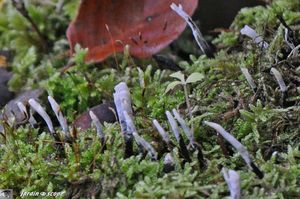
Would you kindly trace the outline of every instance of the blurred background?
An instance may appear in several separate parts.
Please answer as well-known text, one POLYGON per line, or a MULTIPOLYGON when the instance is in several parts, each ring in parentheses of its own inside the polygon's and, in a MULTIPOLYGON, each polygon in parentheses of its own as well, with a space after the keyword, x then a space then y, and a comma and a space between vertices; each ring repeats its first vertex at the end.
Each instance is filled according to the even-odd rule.
POLYGON ((241 8, 246 7, 252 7, 258 5, 264 5, 265 3, 264 1, 260 0, 199 0, 199 4, 197 9, 194 15, 194 19, 199 22, 201 29, 203 33, 207 33, 217 28, 229 28, 230 25, 236 15, 241 8))

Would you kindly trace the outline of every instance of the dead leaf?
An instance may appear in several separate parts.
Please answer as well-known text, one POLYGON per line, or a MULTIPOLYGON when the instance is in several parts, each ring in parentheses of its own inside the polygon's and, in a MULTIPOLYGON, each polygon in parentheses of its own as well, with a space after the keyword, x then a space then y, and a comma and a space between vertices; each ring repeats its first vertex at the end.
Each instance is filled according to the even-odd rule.
POLYGON ((186 26, 185 21, 178 16, 170 7, 171 3, 181 4, 186 12, 191 16, 197 6, 198 0, 124 0, 120 1, 112 0, 82 0, 76 19, 70 24, 67 31, 67 35, 71 48, 71 52, 74 52, 74 48, 77 43, 81 45, 81 47, 90 49, 85 61, 101 61, 113 54, 119 52, 123 52, 125 45, 130 45, 130 55, 140 58, 146 58, 158 52, 178 37, 186 26))

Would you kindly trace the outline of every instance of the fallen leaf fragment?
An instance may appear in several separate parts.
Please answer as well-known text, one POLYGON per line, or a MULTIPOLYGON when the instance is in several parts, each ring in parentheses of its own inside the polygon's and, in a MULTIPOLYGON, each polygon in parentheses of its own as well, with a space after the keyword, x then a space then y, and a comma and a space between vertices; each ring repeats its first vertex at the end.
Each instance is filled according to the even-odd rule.
POLYGON ((81 47, 90 49, 86 57, 86 61, 94 61, 99 62, 105 59, 109 56, 118 52, 123 52, 125 46, 130 45, 130 55, 140 58, 146 58, 158 52, 178 37, 186 27, 186 22, 177 15, 170 7, 171 3, 181 4, 187 13, 191 16, 197 7, 198 0, 124 0, 120 1, 104 0, 82 0, 78 12, 76 19, 70 24, 67 31, 67 35, 70 45, 72 54, 76 44, 80 44, 81 47))

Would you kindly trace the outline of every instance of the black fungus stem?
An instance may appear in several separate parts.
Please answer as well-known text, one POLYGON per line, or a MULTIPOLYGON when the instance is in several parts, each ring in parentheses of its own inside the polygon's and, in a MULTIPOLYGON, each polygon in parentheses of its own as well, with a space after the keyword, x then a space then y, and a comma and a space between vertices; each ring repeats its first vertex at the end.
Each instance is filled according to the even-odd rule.
POLYGON ((173 60, 162 55, 153 55, 153 57, 156 62, 157 63, 159 68, 162 69, 168 69, 174 71, 183 71, 183 68, 182 68, 176 64, 173 60))
POLYGON ((193 147, 196 151, 197 149, 198 155, 197 153, 197 158, 199 162, 200 169, 205 169, 207 165, 206 166, 206 161, 205 161, 203 153, 201 148, 199 144, 198 143, 194 143, 196 144, 193 144, 193 147))
POLYGON ((187 162, 191 162, 191 157, 190 159, 189 153, 183 138, 181 134, 179 136, 179 144, 180 154, 187 162))
POLYGON ((284 92, 283 91, 281 97, 280 102, 282 107, 285 108, 286 106, 286 105, 287 91, 284 92))
POLYGON ((264 173, 252 162, 251 161, 250 165, 252 169, 252 170, 261 180, 264 176, 264 173))
POLYGON ((133 140, 132 138, 126 139, 125 137, 125 158, 128 158, 133 155, 133 140))

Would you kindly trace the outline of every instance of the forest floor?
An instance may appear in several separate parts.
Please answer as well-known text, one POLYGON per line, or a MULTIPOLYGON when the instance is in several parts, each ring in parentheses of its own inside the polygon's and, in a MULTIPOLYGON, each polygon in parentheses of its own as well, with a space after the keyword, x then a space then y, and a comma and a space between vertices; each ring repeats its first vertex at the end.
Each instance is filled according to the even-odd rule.
MULTIPOLYGON (((300 37, 300 0, 275 0, 267 5, 241 9, 228 30, 224 30, 215 38, 210 37, 206 38, 215 48, 214 57, 199 56, 199 50, 188 29, 176 42, 175 48, 167 48, 162 52, 174 58, 183 71, 175 72, 164 68, 153 59, 135 59, 126 52, 110 58, 100 63, 84 63, 87 50, 77 46, 75 54, 70 58, 68 42, 65 33, 69 23, 76 13, 78 1, 68 1, 60 10, 53 12, 56 7, 50 4, 34 1, 27 5, 28 12, 49 43, 46 50, 36 32, 28 31, 32 25, 7 1, 0 9, 0 52, 6 59, 1 69, 0 79, 8 83, 8 88, 2 88, 7 94, 0 93, 1 100, 23 93, 22 101, 26 104, 29 98, 36 98, 50 116, 58 137, 64 135, 47 100, 49 94, 60 104, 60 109, 67 119, 72 140, 59 142, 54 139, 41 118, 37 118, 38 124, 32 126, 17 115, 11 116, 6 110, 17 109, 11 105, 2 108, 0 128, 0 189, 13 189, 16 198, 20 197, 21 192, 63 192, 63 198, 229 198, 230 192, 222 172, 223 167, 236 171, 240 177, 241 198, 300 198, 300 55, 299 51, 300 37), (71 126, 77 118, 90 108, 113 101, 114 87, 121 82, 125 82, 129 89, 133 112, 133 119, 137 132, 158 154, 157 158, 152 158, 146 150, 133 143, 133 155, 126 157, 124 140, 118 122, 111 123, 105 122, 102 127, 105 138, 105 146, 98 137, 95 128, 77 130, 71 126), (196 144, 191 143, 190 137, 180 127, 181 143, 173 135, 165 112, 176 108, 191 130, 196 144), (238 140, 248 151, 252 162, 244 162, 243 152, 239 152, 213 128, 207 122, 217 123, 238 140), (253 28, 263 39, 268 48, 239 32, 246 25, 253 28), (168 133, 173 144, 169 146, 165 143, 152 123, 155 118, 168 133), (166 170, 165 154, 172 155, 172 170, 166 170), (180 53, 176 54, 180 48, 184 48, 185 54, 191 54, 183 59, 180 53), (253 163, 258 168, 253 170, 253 163)), ((113 120, 110 114, 103 112, 100 121, 113 120)))

